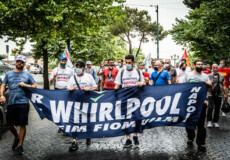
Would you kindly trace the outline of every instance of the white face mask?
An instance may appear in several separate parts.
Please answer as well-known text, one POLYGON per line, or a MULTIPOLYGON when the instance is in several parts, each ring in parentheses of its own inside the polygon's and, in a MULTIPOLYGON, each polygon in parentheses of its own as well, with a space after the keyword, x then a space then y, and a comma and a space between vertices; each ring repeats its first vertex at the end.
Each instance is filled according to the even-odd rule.
POLYGON ((79 75, 83 73, 82 69, 80 68, 76 68, 75 71, 76 74, 79 75))
POLYGON ((145 69, 140 70, 143 72, 141 73, 145 73, 145 69))
POLYGON ((170 67, 169 66, 169 64, 164 64, 164 68, 170 67))

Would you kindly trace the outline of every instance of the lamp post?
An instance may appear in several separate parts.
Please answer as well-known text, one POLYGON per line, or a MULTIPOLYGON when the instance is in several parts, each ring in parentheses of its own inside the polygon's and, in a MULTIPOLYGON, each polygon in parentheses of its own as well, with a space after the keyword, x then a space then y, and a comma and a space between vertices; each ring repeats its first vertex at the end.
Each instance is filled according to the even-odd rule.
POLYGON ((173 54, 175 55, 171 55, 171 60, 175 61, 174 62, 174 68, 176 65, 176 60, 179 60, 179 55, 173 54))
MULTIPOLYGON (((157 19, 157 59, 159 59, 159 29, 158 16, 158 5, 154 6, 156 7, 157 19)), ((152 5, 150 5, 150 7, 155 7, 152 5)))

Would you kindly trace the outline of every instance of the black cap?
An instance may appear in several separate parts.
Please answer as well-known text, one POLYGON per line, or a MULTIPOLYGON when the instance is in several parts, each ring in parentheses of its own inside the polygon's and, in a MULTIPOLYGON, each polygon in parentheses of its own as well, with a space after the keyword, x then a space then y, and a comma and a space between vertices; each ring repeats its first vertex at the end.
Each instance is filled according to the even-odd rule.
POLYGON ((80 66, 78 67, 84 67, 85 69, 85 66, 84 62, 80 61, 79 60, 76 64, 76 67, 80 66))

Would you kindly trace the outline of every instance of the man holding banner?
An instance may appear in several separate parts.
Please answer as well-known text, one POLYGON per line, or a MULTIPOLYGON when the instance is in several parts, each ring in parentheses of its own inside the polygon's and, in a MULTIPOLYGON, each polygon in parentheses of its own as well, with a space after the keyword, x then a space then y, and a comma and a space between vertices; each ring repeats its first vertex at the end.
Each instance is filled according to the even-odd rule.
POLYGON ((25 66, 26 62, 26 57, 22 55, 18 55, 16 59, 16 66, 15 70, 7 72, 7 73, 3 81, 1 86, 0 99, 0 103, 5 103, 6 101, 6 97, 5 99, 4 94, 6 87, 7 83, 8 84, 9 92, 9 100, 7 108, 7 113, 6 117, 7 125, 14 136, 15 138, 14 142, 12 146, 12 150, 13 150, 17 149, 17 153, 21 156, 24 152, 23 147, 22 147, 26 132, 26 125, 28 125, 29 106, 29 102, 22 88, 23 87, 37 88, 36 82, 30 73, 26 71, 22 71, 25 66), (20 129, 19 134, 16 127, 14 126, 20 126, 20 129))
MULTIPOLYGON (((194 71, 189 73, 185 76, 184 81, 185 83, 200 82, 204 82, 207 84, 205 85, 211 86, 212 84, 207 74, 202 73, 203 67, 203 62, 200 60, 195 60, 194 63, 194 71)), ((206 137, 206 132, 205 123, 207 104, 205 103, 204 102, 203 107, 197 125, 197 135, 196 142, 198 146, 198 150, 201 151, 206 151, 205 143, 206 137)), ((193 141, 195 137, 195 130, 192 129, 186 128, 188 139, 187 143, 190 147, 191 146, 193 145, 193 141)))
MULTIPOLYGON (((71 68, 67 67, 67 63, 68 59, 67 56, 63 55, 61 55, 59 59, 59 66, 55 68, 54 68, 50 76, 50 84, 54 83, 54 89, 57 90, 67 90, 67 85, 70 78, 71 77, 74 75, 73 70, 71 68)), ((63 133, 63 132, 59 127, 58 133, 63 133)))
MULTIPOLYGON (((116 85, 115 88, 115 89, 119 89, 121 85, 122 87, 123 88, 136 86, 141 87, 144 85, 145 85, 143 75, 139 69, 135 69, 134 66, 135 62, 134 61, 134 56, 132 55, 126 55, 125 58, 126 65, 126 69, 120 70, 115 80, 116 85)), ((126 142, 124 146, 124 148, 128 148, 132 146, 132 142, 130 139, 130 134, 126 134, 126 138, 127 138, 126 142)), ((133 138, 135 146, 136 145, 140 145, 139 144, 137 133, 138 132, 136 128, 136 134, 135 132, 133 138)), ((139 123, 139 121, 136 122, 139 123)), ((138 128, 138 123, 137 126, 138 128)))
MULTIPOLYGON (((95 81, 93 77, 89 74, 84 72, 85 70, 85 64, 83 62, 79 61, 76 63, 76 67, 75 71, 76 75, 72 76, 68 82, 68 88, 70 91, 74 91, 76 89, 81 89, 85 91, 95 91, 97 90, 97 86, 95 81)), ((69 148, 69 151, 72 152, 77 150, 78 148, 78 146, 77 139, 74 139, 74 140, 69 148)), ((91 140, 89 139, 87 139, 86 142, 87 145, 89 145, 91 144, 91 140)))

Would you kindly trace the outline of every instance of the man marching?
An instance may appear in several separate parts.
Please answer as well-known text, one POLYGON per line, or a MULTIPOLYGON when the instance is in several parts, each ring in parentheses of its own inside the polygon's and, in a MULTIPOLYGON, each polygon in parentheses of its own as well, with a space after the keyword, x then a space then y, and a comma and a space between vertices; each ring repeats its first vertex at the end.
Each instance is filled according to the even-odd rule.
MULTIPOLYGON (((67 90, 68 80, 69 82, 70 76, 71 78, 74 74, 72 69, 66 66, 67 62, 67 57, 62 55, 61 57, 60 55, 59 62, 59 66, 53 69, 53 70, 50 76, 50 84, 53 84, 54 82, 54 89, 57 90, 67 90)), ((60 127, 58 131, 59 133, 63 133, 62 129, 60 127)))
MULTIPOLYGON (((95 81, 93 77, 89 74, 84 72, 85 70, 85 64, 83 62, 79 61, 76 64, 75 75, 71 77, 68 83, 68 88, 70 91, 74 91, 76 89, 81 89, 85 91, 95 91, 97 90, 97 86, 95 81)), ((72 152, 77 150, 78 148, 78 146, 77 139, 74 139, 74 140, 69 148, 69 151, 72 152)), ((86 142, 87 145, 89 145, 91 144, 91 140, 89 139, 87 139, 86 142)))
POLYGON ((23 143, 26 132, 26 125, 28 125, 29 103, 24 91, 23 92, 22 87, 26 87, 37 88, 36 82, 30 73, 26 71, 22 71, 25 66, 26 62, 26 57, 22 55, 19 55, 16 59, 16 66, 15 70, 7 72, 7 73, 3 81, 1 86, 0 97, 0 103, 5 103, 6 101, 6 97, 5 99, 4 94, 6 87, 7 83, 8 84, 9 92, 9 102, 7 108, 7 114, 6 116, 7 124, 11 132, 14 136, 15 138, 14 142, 12 146, 12 150, 13 150, 17 149, 17 153, 21 156, 24 152, 23 147, 23 143), (15 126, 20 126, 19 134, 18 132, 15 126))
MULTIPOLYGON (((134 57, 133 55, 126 55, 125 58, 126 65, 126 69, 120 70, 115 80, 115 89, 119 89, 121 85, 122 87, 123 88, 135 86, 141 87, 146 84, 145 83, 142 72, 138 69, 135 68, 134 65, 135 64, 134 57)), ((127 138, 126 142, 124 146, 124 148, 128 148, 132 146, 132 142, 130 139, 130 134, 127 134, 126 137, 127 138)), ((133 137, 134 143, 135 145, 139 145, 139 142, 137 134, 139 133, 135 132, 133 137)))

